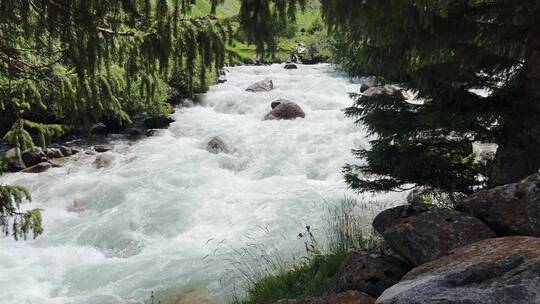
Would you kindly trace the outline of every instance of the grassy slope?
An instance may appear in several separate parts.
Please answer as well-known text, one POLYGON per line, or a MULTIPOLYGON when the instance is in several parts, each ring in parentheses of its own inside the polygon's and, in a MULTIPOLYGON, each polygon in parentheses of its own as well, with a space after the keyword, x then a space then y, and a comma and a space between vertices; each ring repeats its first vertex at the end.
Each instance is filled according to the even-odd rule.
MULTIPOLYGON (((296 45, 297 42, 304 42, 309 40, 309 35, 305 32, 312 24, 316 20, 320 17, 319 9, 320 5, 317 0, 311 0, 308 4, 305 12, 299 12, 296 24, 296 33, 294 37, 290 38, 280 38, 276 55, 276 58, 282 61, 286 61, 290 60, 290 54, 296 45)), ((239 41, 235 41, 227 48, 241 56, 239 62, 249 58, 254 59, 256 56, 254 46, 239 41)), ((225 0, 224 4, 219 6, 216 13, 218 17, 228 17, 236 15, 240 8, 240 0, 225 0)), ((191 15, 198 16, 202 16, 206 15, 210 12, 211 6, 208 0, 198 0, 194 7, 192 8, 191 15)))

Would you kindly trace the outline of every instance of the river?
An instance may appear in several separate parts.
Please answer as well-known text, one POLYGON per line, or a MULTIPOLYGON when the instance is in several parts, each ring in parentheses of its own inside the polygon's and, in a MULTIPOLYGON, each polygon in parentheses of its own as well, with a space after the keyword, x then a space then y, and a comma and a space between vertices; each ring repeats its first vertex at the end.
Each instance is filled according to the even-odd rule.
POLYGON ((33 203, 23 206, 43 209, 45 233, 37 239, 17 242, 8 237, 0 239, 0 303, 69 304, 147 303, 152 291, 173 303, 225 303, 230 295, 230 279, 223 285, 229 269, 227 262, 234 258, 235 251, 253 243, 277 250, 284 256, 302 253, 303 243, 296 238, 305 225, 312 225, 316 236, 327 208, 347 196, 371 202, 365 225, 374 212, 404 199, 402 193, 360 197, 348 189, 341 174, 341 166, 354 160, 349 150, 368 146, 367 134, 340 110, 352 104, 347 93, 358 91, 359 86, 329 65, 299 66, 298 70, 283 70, 283 64, 259 67, 247 66, 229 68, 226 83, 213 86, 202 98, 202 106, 179 108, 174 115, 176 122, 155 136, 136 141, 114 140, 114 151, 108 155, 109 162, 98 168, 94 163, 95 155, 82 154, 68 160, 63 167, 40 174, 4 174, 0 181, 25 185, 33 194, 33 203), (263 121, 263 117, 270 109, 270 102, 278 97, 297 101, 307 114, 306 118, 292 121, 263 121), (228 154, 210 154, 205 150, 206 142, 214 136, 220 136, 231 150, 228 154), (252 93, 244 91, 252 82, 271 77, 276 89, 265 93, 252 93))

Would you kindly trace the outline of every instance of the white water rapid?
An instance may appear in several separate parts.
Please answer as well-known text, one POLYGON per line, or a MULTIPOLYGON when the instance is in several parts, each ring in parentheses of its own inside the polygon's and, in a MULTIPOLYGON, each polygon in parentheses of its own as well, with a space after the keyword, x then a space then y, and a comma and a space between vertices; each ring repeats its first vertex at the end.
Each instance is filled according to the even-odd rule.
POLYGON ((152 291, 165 293, 162 303, 172 298, 171 303, 225 303, 230 291, 219 283, 227 269, 226 261, 235 250, 254 242, 279 249, 283 256, 302 252, 303 243, 296 238, 305 225, 312 225, 316 235, 328 206, 347 196, 375 201, 372 212, 404 199, 402 193, 360 198, 348 190, 341 174, 343 163, 354 161, 349 150, 368 146, 367 135, 340 111, 352 103, 347 94, 360 88, 328 65, 300 66, 298 70, 285 70, 282 65, 260 67, 230 67, 226 83, 213 86, 203 98, 203 105, 178 109, 174 116, 176 122, 155 136, 135 141, 117 140, 105 168, 95 168, 95 155, 82 154, 68 160, 64 166, 41 174, 4 174, 0 182, 24 185, 32 192, 33 202, 23 207, 43 209, 45 233, 35 240, 15 241, 8 237, 0 238, 0 304, 85 304, 148 303, 152 291), (286 98, 297 102, 306 112, 306 118, 292 121, 262 121, 263 116, 270 110, 270 102, 278 98, 286 98), (206 151, 206 142, 214 136, 220 136, 232 150, 229 154, 211 154, 206 151), (252 93, 244 91, 252 82, 271 77, 276 89, 266 93, 252 93))

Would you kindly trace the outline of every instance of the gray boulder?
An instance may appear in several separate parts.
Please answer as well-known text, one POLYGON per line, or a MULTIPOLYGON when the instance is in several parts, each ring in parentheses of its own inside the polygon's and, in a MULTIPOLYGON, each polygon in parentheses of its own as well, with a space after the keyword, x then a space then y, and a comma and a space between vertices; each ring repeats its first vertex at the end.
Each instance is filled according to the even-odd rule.
POLYGON ((286 63, 284 67, 284 69, 298 69, 297 65, 291 62, 290 63, 286 63))
POLYGON ((415 266, 447 255, 450 250, 484 239, 494 237, 495 233, 481 221, 468 214, 449 209, 437 208, 431 209, 424 205, 403 205, 383 211, 374 218, 373 225, 374 229, 382 235, 389 247, 410 263, 415 266))
POLYGON ((380 82, 378 80, 376 76, 370 76, 368 77, 362 81, 360 89, 360 92, 363 93, 370 88, 378 86, 380 82))
POLYGON ((386 290, 377 300, 377 304, 496 304, 527 304, 540 303, 540 238, 520 236, 488 239, 453 250, 449 255, 425 264, 412 270, 397 284, 386 290))
POLYGON ((42 162, 38 164, 22 170, 22 172, 27 173, 41 173, 46 171, 53 167, 54 166, 50 163, 46 162, 42 162))
POLYGON ((253 84, 246 89, 246 91, 253 92, 265 92, 273 90, 274 86, 273 85, 273 81, 270 79, 265 79, 265 80, 257 82, 253 84))
POLYGON ((31 150, 27 150, 22 153, 21 156, 26 166, 29 167, 36 165, 42 162, 42 158, 46 156, 45 155, 39 148, 38 148, 31 150))
POLYGON ((283 99, 279 99, 271 103, 272 111, 265 116, 265 120, 282 120, 280 119, 290 120, 298 118, 305 118, 305 113, 299 105, 291 101, 283 99))
POLYGON ((497 187, 492 189, 482 190, 466 198, 456 205, 456 209, 466 212, 480 219, 496 232, 499 236, 520 235, 524 235, 540 237, 540 173, 537 173, 519 182, 497 187))
POLYGON ((112 146, 108 145, 95 145, 94 148, 95 151, 99 153, 102 153, 107 152, 112 150, 112 146))
POLYGON ((48 147, 51 148, 55 148, 61 151, 61 153, 65 156, 70 156, 74 154, 75 154, 72 148, 63 145, 57 144, 52 144, 48 147))
POLYGON ((209 140, 206 146, 206 150, 210 153, 215 154, 223 153, 227 153, 230 151, 225 143, 221 138, 216 136, 217 137, 213 137, 210 141, 209 140))
POLYGON ((405 261, 400 258, 394 256, 371 252, 361 251, 350 253, 341 266, 335 278, 333 292, 343 292, 349 290, 361 291, 374 297, 378 297, 384 290, 397 283, 412 267, 408 265, 405 261))
POLYGON ((362 93, 363 96, 368 97, 373 97, 379 95, 385 94, 386 95, 393 95, 401 90, 397 89, 399 88, 390 85, 387 85, 383 86, 377 86, 368 88, 363 92, 362 93))
POLYGON ((226 75, 220 75, 217 79, 217 83, 219 83, 219 84, 227 82, 227 80, 225 76, 226 75))
POLYGON ((281 300, 275 303, 278 304, 375 304, 375 299, 368 295, 364 293, 356 291, 347 291, 347 292, 336 294, 332 294, 327 296, 321 297, 308 298, 300 299, 293 299, 281 300))
POLYGON ((48 148, 44 150, 44 152, 47 158, 52 159, 56 158, 60 158, 64 157, 60 149, 54 148, 48 148))
POLYGON ((163 115, 161 116, 157 116, 148 118, 144 120, 144 124, 147 128, 152 129, 165 129, 169 127, 171 123, 175 122, 176 121, 172 118, 168 116, 163 115))

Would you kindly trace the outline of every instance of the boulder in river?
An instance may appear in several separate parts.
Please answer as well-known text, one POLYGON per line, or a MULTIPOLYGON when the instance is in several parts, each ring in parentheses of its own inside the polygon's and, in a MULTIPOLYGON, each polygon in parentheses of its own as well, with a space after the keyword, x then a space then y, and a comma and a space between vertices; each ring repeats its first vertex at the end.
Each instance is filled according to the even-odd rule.
POLYGON ((487 239, 453 250, 449 255, 422 265, 407 273, 399 283, 386 290, 377 300, 376 304, 454 304, 458 303, 465 304, 525 304, 540 303, 540 238, 521 236, 487 239))
POLYGON ((47 158, 52 159, 56 158, 60 158, 64 157, 60 149, 54 148, 48 147, 50 148, 45 149, 44 152, 47 158))
POLYGON ((297 65, 291 62, 287 63, 286 63, 284 67, 284 69, 298 69, 297 65))
POLYGON ((332 294, 327 296, 310 298, 298 299, 293 299, 281 300, 275 303, 277 304, 375 304, 375 299, 368 295, 364 293, 356 291, 348 291, 342 293, 336 294, 332 294))
POLYGON ((41 149, 37 148, 33 149, 32 149, 24 151, 21 155, 25 165, 29 167, 36 165, 42 162, 42 158, 46 156, 45 155, 42 151, 41 149))
POLYGON ((110 151, 113 149, 111 145, 95 145, 94 148, 95 151, 99 153, 102 153, 110 151))
POLYGON ((265 120, 282 120, 280 119, 290 120, 298 118, 305 118, 305 113, 299 105, 294 102, 287 100, 283 99, 279 99, 271 103, 272 111, 265 116, 265 120))
POLYGON ((97 155, 94 164, 97 169, 107 168, 111 166, 114 161, 115 158, 112 152, 108 151, 97 155))
POLYGON ((70 156, 77 153, 77 150, 73 150, 72 148, 62 145, 58 144, 52 144, 48 147, 51 148, 55 148, 61 151, 61 153, 65 156, 70 156))
POLYGON ((537 173, 519 182, 479 191, 457 204, 456 209, 469 213, 483 221, 500 236, 519 235, 524 235, 540 237, 540 173, 537 173))
POLYGON ((373 222, 374 229, 382 235, 389 247, 414 266, 419 265, 446 255, 453 249, 485 239, 497 236, 488 226, 478 219, 468 214, 444 208, 430 208, 424 205, 404 205, 385 210, 377 215, 373 222))
POLYGON ((363 93, 369 89, 373 87, 375 87, 379 85, 380 83, 377 78, 376 76, 369 76, 362 81, 360 89, 360 92, 363 93))
POLYGON ((217 79, 217 83, 219 83, 219 84, 227 82, 227 78, 223 75, 220 75, 217 79))
POLYGON ((271 79, 267 79, 260 81, 253 84, 249 86, 246 90, 246 91, 253 92, 265 92, 273 90, 274 87, 273 82, 271 79))
POLYGON ((362 93, 363 96, 368 97, 373 97, 375 96, 384 94, 389 95, 393 95, 398 92, 400 91, 397 87, 389 85, 384 85, 386 86, 377 86, 368 88, 363 92, 362 93))
POLYGON ((148 118, 144 120, 144 123, 147 128, 152 129, 165 129, 169 127, 171 123, 173 123, 175 120, 168 116, 164 115, 160 116, 157 116, 148 118))
POLYGON ((216 136, 217 137, 213 137, 210 141, 209 140, 206 146, 206 150, 210 153, 215 154, 223 153, 227 153, 230 151, 225 143, 220 137, 216 136))
POLYGON ((361 291, 374 297, 378 297, 384 290, 397 283, 412 267, 399 257, 379 253, 363 251, 349 253, 349 254, 341 266, 335 278, 333 292, 343 292, 349 290, 361 291))
POLYGON ((54 166, 50 163, 46 162, 42 162, 40 163, 30 167, 23 170, 22 171, 22 172, 27 173, 41 173, 46 171, 53 167, 54 166))

